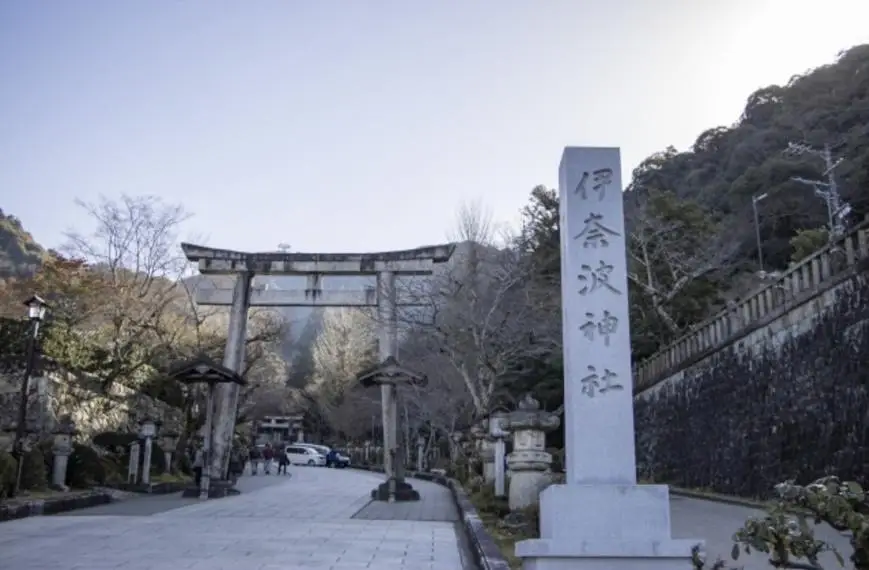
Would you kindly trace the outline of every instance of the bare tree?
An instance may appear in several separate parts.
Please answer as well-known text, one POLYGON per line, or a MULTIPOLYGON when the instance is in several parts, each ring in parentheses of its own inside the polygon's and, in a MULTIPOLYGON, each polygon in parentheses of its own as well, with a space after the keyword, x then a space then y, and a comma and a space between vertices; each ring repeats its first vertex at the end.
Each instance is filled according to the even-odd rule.
POLYGON ((430 431, 448 438, 453 433, 468 426, 475 415, 474 402, 462 376, 453 365, 448 355, 435 345, 437 338, 426 331, 410 331, 402 341, 400 352, 406 361, 411 362, 415 371, 425 375, 428 381, 425 385, 409 387, 401 391, 401 399, 413 423, 428 426, 430 431))
POLYGON ((65 251, 70 257, 84 261, 90 270, 97 273, 103 281, 102 293, 104 297, 100 313, 88 333, 94 345, 100 347, 99 366, 89 372, 95 373, 106 386, 118 380, 134 384, 144 368, 151 362, 154 334, 167 308, 179 299, 180 292, 177 285, 185 270, 185 261, 178 246, 177 235, 181 225, 189 216, 181 205, 168 205, 153 197, 123 197, 118 202, 103 198, 95 204, 76 201, 89 215, 95 226, 89 234, 72 231, 68 233, 65 251))
POLYGON ((701 279, 707 278, 726 267, 733 259, 738 250, 739 240, 716 225, 700 207, 693 203, 677 199, 671 192, 654 192, 635 196, 630 218, 631 224, 628 250, 630 263, 628 277, 648 298, 653 309, 664 324, 674 333, 679 332, 679 326, 672 313, 671 305, 689 286, 701 279))
POLYGON ((560 340, 560 332, 547 317, 552 313, 543 305, 552 297, 539 294, 531 278, 533 269, 519 250, 507 240, 507 245, 497 246, 492 233, 493 226, 480 206, 466 207, 459 210, 456 237, 461 238, 451 261, 429 279, 412 281, 412 296, 428 299, 430 322, 422 321, 416 311, 410 319, 410 326, 429 336, 428 346, 442 355, 461 380, 477 415, 487 415, 504 384, 526 359, 547 355, 560 340))
POLYGON ((349 308, 331 310, 325 314, 323 324, 313 347, 313 378, 303 390, 309 402, 317 407, 319 413, 334 431, 351 434, 365 431, 376 401, 367 391, 360 390, 356 385, 356 375, 376 361, 377 339, 373 326, 374 322, 364 310, 349 308))

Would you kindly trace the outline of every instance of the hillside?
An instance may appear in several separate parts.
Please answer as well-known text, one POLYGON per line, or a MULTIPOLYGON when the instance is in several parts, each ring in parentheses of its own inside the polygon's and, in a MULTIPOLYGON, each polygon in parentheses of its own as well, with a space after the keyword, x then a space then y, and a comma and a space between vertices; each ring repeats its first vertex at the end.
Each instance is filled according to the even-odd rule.
POLYGON ((649 157, 634 170, 626 205, 630 218, 635 197, 656 189, 672 191, 679 199, 696 201, 730 236, 739 236, 739 260, 756 260, 752 196, 768 194, 758 206, 764 254, 769 268, 785 268, 792 253, 789 241, 798 230, 824 227, 828 218, 825 201, 813 194, 812 186, 791 180, 795 177, 823 179, 825 167, 823 158, 812 155, 790 156, 785 152, 790 142, 805 143, 820 150, 829 144, 834 157, 843 160, 834 172, 843 198, 851 204, 854 218, 869 212, 869 101, 869 48, 868 44, 854 47, 842 53, 836 62, 793 77, 786 85, 772 85, 758 89, 748 97, 743 114, 732 126, 713 127, 700 134, 690 151, 678 152, 671 147, 649 157))
POLYGON ((0 208, 0 279, 12 276, 25 275, 31 273, 42 261, 45 251, 23 227, 21 222, 15 216, 7 215, 0 208))

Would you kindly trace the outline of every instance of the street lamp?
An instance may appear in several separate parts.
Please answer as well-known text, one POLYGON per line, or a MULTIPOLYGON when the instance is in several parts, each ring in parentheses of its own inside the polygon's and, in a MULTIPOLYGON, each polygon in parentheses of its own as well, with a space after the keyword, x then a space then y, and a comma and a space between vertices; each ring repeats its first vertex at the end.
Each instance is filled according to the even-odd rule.
POLYGON ((35 367, 36 353, 36 347, 39 331, 39 325, 44 319, 48 305, 41 297, 34 295, 23 303, 28 307, 28 316, 31 323, 31 333, 28 340, 26 369, 21 386, 18 416, 14 445, 14 450, 17 462, 17 470, 15 482, 13 489, 13 497, 19 493, 23 471, 24 455, 24 440, 26 429, 27 411, 29 396, 30 380, 35 367))
POLYGON ((768 192, 752 196, 752 202, 754 217, 754 221, 756 233, 757 249, 759 264, 759 270, 762 276, 764 273, 764 268, 761 237, 758 208, 757 204, 768 197, 768 192))

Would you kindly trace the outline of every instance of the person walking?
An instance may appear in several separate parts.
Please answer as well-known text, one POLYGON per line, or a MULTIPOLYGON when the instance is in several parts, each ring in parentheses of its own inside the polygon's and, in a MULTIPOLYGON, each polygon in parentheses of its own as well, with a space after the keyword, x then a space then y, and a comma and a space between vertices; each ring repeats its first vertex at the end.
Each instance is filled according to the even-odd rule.
POLYGON ((274 457, 274 453, 272 449, 270 444, 266 444, 266 445, 263 451, 264 471, 266 475, 270 475, 271 468, 274 457))
POLYGON ((287 474, 287 468, 289 464, 289 459, 285 451, 281 449, 278 449, 277 452, 278 470, 278 474, 287 474))
POLYGON ((259 471, 259 465, 261 461, 262 457, 261 451, 255 446, 250 449, 250 453, 251 473, 253 475, 257 475, 259 471))

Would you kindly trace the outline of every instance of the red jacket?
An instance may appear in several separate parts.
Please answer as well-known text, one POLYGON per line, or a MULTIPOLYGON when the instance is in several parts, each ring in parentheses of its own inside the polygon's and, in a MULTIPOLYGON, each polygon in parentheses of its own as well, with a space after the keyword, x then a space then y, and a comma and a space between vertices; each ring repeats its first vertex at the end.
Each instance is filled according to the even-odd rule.
POLYGON ((263 451, 263 458, 267 460, 269 460, 273 459, 274 455, 273 449, 269 448, 265 448, 263 451))

